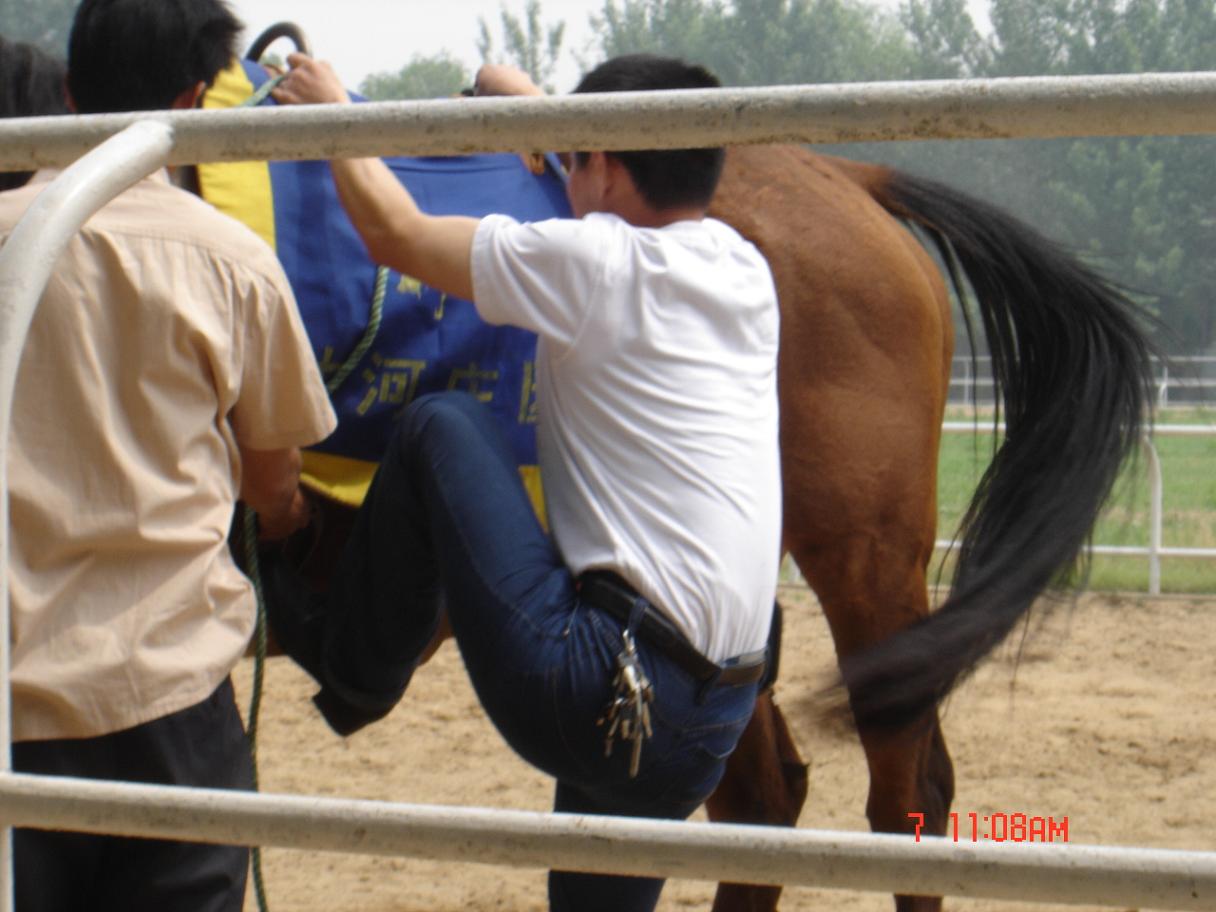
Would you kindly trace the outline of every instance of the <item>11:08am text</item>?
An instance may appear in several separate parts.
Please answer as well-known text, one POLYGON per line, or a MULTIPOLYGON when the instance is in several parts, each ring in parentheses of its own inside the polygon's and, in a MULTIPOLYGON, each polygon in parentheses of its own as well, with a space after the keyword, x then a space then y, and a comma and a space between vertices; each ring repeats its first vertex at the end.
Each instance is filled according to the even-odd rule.
MULTIPOLYGON (((984 814, 951 812, 944 836, 956 842, 962 841, 979 842, 1068 842, 1068 816, 1060 818, 1027 815, 1021 812, 984 814)), ((914 839, 919 843, 924 825, 924 814, 920 812, 909 812, 907 816, 915 822, 914 839)))

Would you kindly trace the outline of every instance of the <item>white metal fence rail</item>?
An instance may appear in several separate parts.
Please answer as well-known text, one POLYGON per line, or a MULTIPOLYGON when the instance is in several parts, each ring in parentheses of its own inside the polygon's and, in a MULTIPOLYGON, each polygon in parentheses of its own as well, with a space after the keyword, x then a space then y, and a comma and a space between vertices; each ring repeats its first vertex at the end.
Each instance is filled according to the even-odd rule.
MULTIPOLYGON (((1178 407, 1211 407, 1216 405, 1216 356, 1180 356, 1166 361, 1155 359, 1154 382, 1157 406, 1163 408, 1178 407)), ((991 373, 991 357, 982 354, 974 359, 961 354, 953 359, 949 399, 949 404, 971 407, 991 406, 994 402, 994 383, 991 373)))
POLYGON ((0 801, 10 821, 109 833, 481 863, 666 877, 814 886, 855 890, 1117 905, 1123 908, 1213 909, 1216 893, 1216 853, 1002 842, 959 844, 947 839, 785 828, 629 819, 204 790, 11 775, 0 779, 0 801))
POLYGON ((392 154, 426 155, 494 151, 657 148, 783 142, 841 142, 949 138, 1012 138, 1132 135, 1186 135, 1216 133, 1216 73, 1162 74, 872 83, 525 98, 492 98, 378 103, 353 106, 320 105, 271 110, 263 108, 35 118, 0 123, 0 168, 19 170, 67 164, 134 121, 154 117, 172 125, 176 139, 169 161, 173 164, 212 161, 351 157, 392 154))
POLYGON ((859 85, 528 100, 508 99, 264 110, 30 119, 0 123, 0 168, 20 169, 77 162, 46 189, 0 253, 0 685, 0 912, 12 911, 10 829, 15 824, 231 842, 405 854, 663 876, 809 884, 856 889, 1181 909, 1216 909, 1216 854, 1052 845, 960 845, 937 839, 706 825, 350 802, 13 775, 9 673, 7 438, 16 370, 28 325, 58 253, 90 213, 130 184, 167 162, 547 149, 671 147, 751 142, 1086 135, 1216 133, 1216 73, 859 85))
MULTIPOLYGON (((1164 485, 1161 461, 1153 441, 1152 436, 1200 437, 1216 436, 1216 426, 1204 425, 1155 425, 1150 436, 1144 436, 1143 447, 1147 460, 1150 499, 1149 512, 1149 542, 1147 546, 1119 546, 1096 543, 1089 548, 1092 554, 1122 556, 1142 556, 1148 558, 1149 572, 1149 594, 1158 595, 1161 591, 1161 558, 1216 559, 1216 549, 1167 546, 1163 545, 1164 505, 1164 485)), ((978 430, 990 432, 994 430, 992 422, 945 422, 942 429, 947 433, 973 433, 978 430)), ((952 541, 940 540, 935 543, 939 550, 951 547, 952 541)))

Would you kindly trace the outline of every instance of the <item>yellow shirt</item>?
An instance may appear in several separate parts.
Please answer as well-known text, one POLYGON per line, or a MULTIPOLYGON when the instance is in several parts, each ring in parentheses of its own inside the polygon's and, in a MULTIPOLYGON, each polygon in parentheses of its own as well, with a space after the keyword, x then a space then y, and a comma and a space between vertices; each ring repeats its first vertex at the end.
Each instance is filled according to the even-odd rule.
MULTIPOLYGON (((64 251, 34 317, 18 374, 9 456, 12 551, 10 559, 13 722, 15 740, 92 737, 127 728, 197 704, 223 681, 244 651, 256 620, 253 587, 233 563, 226 540, 240 485, 241 463, 237 444, 264 450, 312 444, 326 437, 337 424, 286 279, 270 248, 245 227, 168 182, 163 172, 138 183, 96 214, 64 251)), ((13 226, 51 174, 39 174, 31 186, 0 195, 0 243, 13 226)))

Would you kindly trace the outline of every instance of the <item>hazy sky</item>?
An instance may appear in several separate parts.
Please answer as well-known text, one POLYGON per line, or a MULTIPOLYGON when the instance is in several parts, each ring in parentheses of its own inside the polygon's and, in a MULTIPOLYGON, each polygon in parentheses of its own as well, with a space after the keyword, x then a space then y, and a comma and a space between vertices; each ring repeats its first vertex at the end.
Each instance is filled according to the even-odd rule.
MULTIPOLYGON (((476 48, 479 18, 485 18, 496 41, 500 38, 500 12, 503 6, 522 19, 526 0, 449 0, 418 2, 404 0, 228 0, 247 28, 243 49, 266 27, 281 20, 293 20, 305 30, 317 56, 331 61, 348 87, 355 88, 369 73, 397 71, 416 54, 430 55, 446 49, 473 70, 480 61, 476 48)), ((563 55, 566 63, 556 76, 555 89, 569 92, 580 74, 568 51, 585 51, 591 36, 587 17, 603 8, 603 0, 543 0, 542 22, 563 19, 566 25, 563 55)), ((972 14, 983 28, 978 11, 987 9, 987 0, 971 0, 972 14)), ((881 7, 896 9, 899 0, 874 0, 881 7)))
MULTIPOLYGON (((430 55, 446 49, 473 70, 480 61, 476 47, 479 17, 485 18, 496 41, 501 37, 500 16, 503 0, 449 0, 418 2, 391 0, 239 0, 228 0, 247 28, 245 48, 262 29, 282 19, 297 22, 309 37, 316 55, 332 62, 345 83, 353 89, 371 72, 397 71, 416 54, 430 55)), ((563 57, 568 57, 567 51, 583 49, 591 35, 587 16, 603 7, 603 0, 547 0, 541 4, 544 23, 560 19, 566 22, 563 57)), ((570 62, 557 76, 556 89, 567 92, 578 78, 577 66, 570 62)), ((506 0, 507 9, 522 19, 525 0, 506 0)))

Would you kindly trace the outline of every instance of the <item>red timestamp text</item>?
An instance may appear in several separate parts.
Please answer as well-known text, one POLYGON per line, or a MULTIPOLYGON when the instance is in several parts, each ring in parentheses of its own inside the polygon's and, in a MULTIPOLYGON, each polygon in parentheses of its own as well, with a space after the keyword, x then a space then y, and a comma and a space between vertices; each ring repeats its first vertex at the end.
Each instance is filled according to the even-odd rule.
MULTIPOLYGON (((1069 842, 1069 822, 1067 816, 1061 817, 1030 815, 1021 812, 981 814, 970 812, 963 814, 951 812, 948 816, 945 838, 950 838, 955 842, 963 841, 978 842, 1069 842)), ((910 812, 906 815, 915 823, 914 831, 915 841, 919 842, 924 824, 924 814, 920 812, 910 812)))

